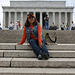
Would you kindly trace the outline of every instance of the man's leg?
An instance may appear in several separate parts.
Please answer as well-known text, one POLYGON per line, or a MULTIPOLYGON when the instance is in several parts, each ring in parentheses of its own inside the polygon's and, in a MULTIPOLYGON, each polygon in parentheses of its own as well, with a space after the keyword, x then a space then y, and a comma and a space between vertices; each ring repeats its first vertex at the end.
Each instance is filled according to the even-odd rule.
POLYGON ((47 30, 47 26, 45 21, 45 30, 47 30))
POLYGON ((47 21, 47 28, 49 31, 49 23, 47 21))
POLYGON ((18 24, 17 26, 17 31, 18 29, 18 24))

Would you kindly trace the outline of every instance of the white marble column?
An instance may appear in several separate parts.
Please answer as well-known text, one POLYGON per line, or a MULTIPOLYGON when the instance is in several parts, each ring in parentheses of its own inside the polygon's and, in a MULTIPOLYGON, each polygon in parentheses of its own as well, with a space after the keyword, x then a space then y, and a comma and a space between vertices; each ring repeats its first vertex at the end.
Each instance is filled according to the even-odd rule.
POLYGON ((50 18, 51 20, 50 11, 49 13, 49 28, 50 26, 50 18))
POLYGON ((3 28, 5 28, 6 21, 5 16, 5 12, 3 12, 3 28))
POLYGON ((55 12, 53 12, 53 21, 55 25, 55 12))
POLYGON ((67 12, 65 12, 65 27, 67 23, 67 12))
POLYGON ((36 12, 34 12, 35 17, 36 19, 36 12))
POLYGON ((11 18, 11 12, 9 12, 8 24, 9 24, 8 27, 10 26, 11 18))
POLYGON ((40 24, 42 28, 42 12, 40 12, 40 24))
POLYGON ((17 12, 15 12, 15 23, 14 27, 15 27, 14 29, 18 28, 16 26, 17 18, 17 12))
POLYGON ((61 12, 59 12, 59 30, 61 30, 61 26, 60 28, 61 22, 61 12))
POLYGON ((30 12, 27 12, 27 16, 29 13, 30 12))
POLYGON ((70 12, 70 28, 71 30, 71 26, 73 19, 73 12, 70 12))
POLYGON ((23 12, 21 12, 21 30, 23 27, 23 12))

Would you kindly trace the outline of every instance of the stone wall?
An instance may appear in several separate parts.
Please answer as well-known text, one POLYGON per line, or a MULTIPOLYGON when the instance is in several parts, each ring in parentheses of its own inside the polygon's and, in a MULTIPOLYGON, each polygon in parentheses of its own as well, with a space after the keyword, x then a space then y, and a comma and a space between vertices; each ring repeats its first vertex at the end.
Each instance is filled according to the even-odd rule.
POLYGON ((10 1, 10 6, 13 7, 65 7, 66 5, 66 1, 10 1))
MULTIPOLYGON (((50 38, 51 36, 51 39, 56 31, 57 39, 57 43, 73 43, 71 44, 75 43, 75 31, 65 31, 67 30, 63 31, 56 30, 52 30, 46 31, 48 30, 43 30, 43 34, 45 37, 45 35, 48 31, 50 38)), ((19 43, 20 42, 22 38, 23 30, 3 30, 1 31, 0 32, 0 43, 19 43)))

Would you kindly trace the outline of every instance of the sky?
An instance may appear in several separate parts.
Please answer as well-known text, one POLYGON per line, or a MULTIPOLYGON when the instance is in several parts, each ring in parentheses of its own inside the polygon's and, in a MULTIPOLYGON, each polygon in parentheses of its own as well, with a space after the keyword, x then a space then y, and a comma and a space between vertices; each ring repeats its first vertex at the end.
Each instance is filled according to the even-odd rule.
MULTIPOLYGON (((1 22, 1 25, 3 24, 3 9, 2 9, 2 6, 10 6, 10 0, 0 0, 0 22, 1 22)), ((73 21, 75 22, 75 0, 46 0, 46 1, 66 1, 66 6, 74 6, 74 10, 73 11, 74 13, 73 13, 73 21)), ((27 1, 31 1, 31 0, 27 0, 27 1)), ((45 0, 42 0, 45 1, 45 0)), ((12 1, 12 0, 11 0, 12 1)), ((24 0, 23 0, 24 1, 24 0)), ((35 0, 36 1, 36 0, 35 0)), ((38 1, 38 0, 37 1, 38 1)), ((41 1, 41 0, 40 1, 41 1)), ((2 27, 2 26, 1 26, 2 27)))

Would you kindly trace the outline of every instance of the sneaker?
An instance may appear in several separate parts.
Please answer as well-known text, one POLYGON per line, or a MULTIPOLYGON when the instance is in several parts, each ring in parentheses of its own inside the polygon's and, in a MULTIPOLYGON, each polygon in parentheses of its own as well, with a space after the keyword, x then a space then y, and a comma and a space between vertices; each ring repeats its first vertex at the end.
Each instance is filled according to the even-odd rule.
POLYGON ((46 60, 50 59, 48 58, 50 57, 46 54, 43 54, 42 57, 46 60))
POLYGON ((42 60, 42 55, 39 55, 38 58, 38 60, 42 60))

